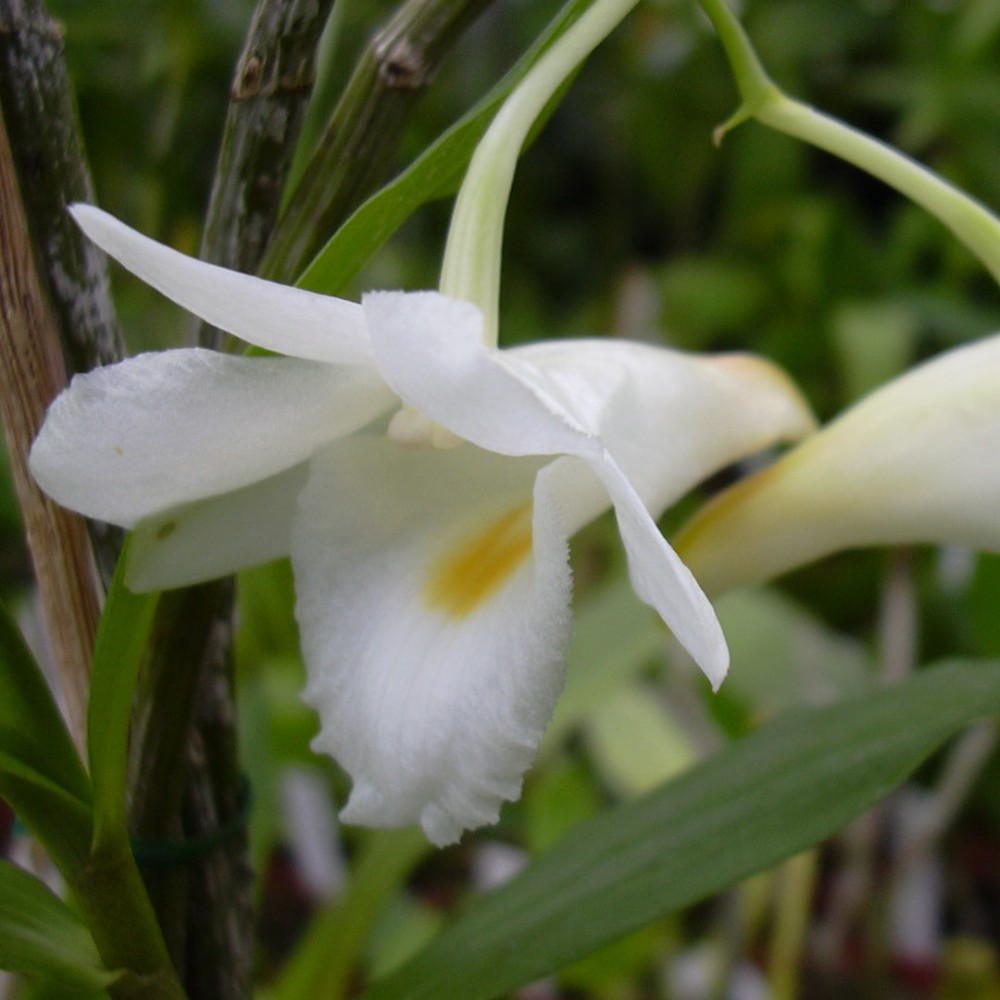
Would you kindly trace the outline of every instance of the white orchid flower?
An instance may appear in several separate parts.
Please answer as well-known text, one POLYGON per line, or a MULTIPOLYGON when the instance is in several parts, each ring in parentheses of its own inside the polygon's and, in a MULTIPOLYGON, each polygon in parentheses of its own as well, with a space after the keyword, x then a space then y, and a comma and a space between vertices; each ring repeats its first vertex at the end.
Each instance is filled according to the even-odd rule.
POLYGON ((440 293, 372 293, 356 303, 289 288, 194 261, 141 236, 97 209, 77 205, 73 215, 94 241, 138 276, 211 324, 283 358, 233 357, 196 349, 146 355, 77 378, 53 406, 32 453, 32 469, 42 487, 69 508, 134 529, 126 582, 137 590, 182 586, 290 553, 295 574, 298 618, 309 681, 305 695, 322 719, 316 747, 332 754, 354 779, 344 820, 388 827, 418 822, 438 845, 495 819, 502 802, 516 797, 561 687, 570 598, 568 537, 610 506, 615 511, 636 592, 655 608, 716 686, 725 674, 729 657, 713 610, 697 584, 658 531, 653 518, 699 479, 748 452, 811 430, 811 419, 789 380, 762 361, 744 357, 698 358, 648 346, 606 341, 561 342, 497 350, 500 259, 504 215, 519 151, 532 125, 570 74, 637 0, 596 0, 540 58, 503 105, 476 150, 458 196, 443 260, 440 293))
POLYGON ((501 802, 515 798, 560 690, 570 602, 568 536, 611 506, 615 509, 636 592, 655 608, 717 686, 727 667, 726 647, 709 604, 652 519, 705 475, 747 453, 808 431, 811 419, 787 378, 763 361, 743 356, 697 357, 646 345, 606 340, 551 342, 502 351, 484 346, 478 308, 437 293, 372 293, 359 304, 289 288, 199 262, 145 238, 96 208, 76 205, 72 213, 90 238, 145 281, 208 322, 283 357, 236 357, 194 348, 147 354, 77 377, 53 405, 31 453, 31 470, 44 490, 74 511, 134 529, 127 584, 138 591, 182 586, 290 553, 297 587, 297 612, 309 681, 305 696, 322 718, 317 748, 331 753, 355 779, 344 820, 377 825, 420 824, 439 845, 496 818, 501 802))
POLYGON ((676 540, 677 550, 709 594, 767 580, 836 551, 864 546, 921 543, 958 543, 982 550, 1000 551, 1000 377, 1000 336, 994 336, 942 354, 892 381, 855 405, 837 420, 793 449, 777 463, 723 492, 686 526, 676 540))

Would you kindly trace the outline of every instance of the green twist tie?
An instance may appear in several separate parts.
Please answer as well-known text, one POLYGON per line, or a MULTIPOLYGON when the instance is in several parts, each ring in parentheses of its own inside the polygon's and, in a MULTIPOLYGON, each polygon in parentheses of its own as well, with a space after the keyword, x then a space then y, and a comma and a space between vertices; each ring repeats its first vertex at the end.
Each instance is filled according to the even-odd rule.
POLYGON ((140 868, 164 869, 192 865, 239 835, 246 827, 252 806, 252 789, 249 781, 245 776, 241 783, 239 806, 233 818, 212 833, 180 840, 162 840, 131 837, 130 842, 133 855, 140 868))

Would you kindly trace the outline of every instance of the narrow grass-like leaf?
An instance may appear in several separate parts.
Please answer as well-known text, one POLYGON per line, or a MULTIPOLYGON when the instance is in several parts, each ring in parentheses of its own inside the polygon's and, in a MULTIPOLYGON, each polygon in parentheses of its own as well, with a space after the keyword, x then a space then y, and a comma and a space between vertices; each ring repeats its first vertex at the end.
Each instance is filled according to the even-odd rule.
POLYGON ((128 552, 126 543, 109 591, 96 637, 88 718, 88 750, 94 799, 94 853, 117 849, 127 842, 128 834, 125 801, 127 750, 133 696, 158 600, 158 594, 134 594, 124 586, 124 573, 128 552))
POLYGON ((0 750, 0 798, 8 803, 25 825, 42 844, 62 873, 68 877, 83 867, 88 860, 93 828, 92 806, 89 799, 83 800, 18 759, 0 750))
POLYGON ((45 677, 7 610, 0 605, 0 751, 22 762, 78 798, 86 801, 89 797, 89 782, 45 677))
POLYGON ((116 975, 103 968, 92 938, 81 920, 38 879, 9 862, 0 861, 0 969, 49 978, 81 998, 98 994, 115 980, 116 975))
POLYGON ((6 799, 43 843, 60 866, 71 867, 83 861, 89 848, 91 825, 91 790, 89 781, 44 675, 8 612, 0 605, 0 797, 6 799))
MULTIPOLYGON (((300 287, 327 294, 341 294, 352 279, 383 244, 416 209, 425 204, 454 193, 458 187, 475 147, 506 98, 535 62, 572 24, 590 4, 591 0, 568 0, 535 43, 492 90, 402 173, 359 207, 326 244, 297 282, 300 287)), ((535 127, 536 133, 546 116, 535 127)))
POLYGON ((427 949, 365 993, 365 1000, 488 1000, 564 966, 658 918, 696 902, 821 841, 885 796, 950 735, 974 720, 1000 713, 1000 663, 958 663, 931 669, 891 689, 878 690, 825 707, 794 709, 643 799, 615 809, 581 825, 505 887, 479 899, 427 949))

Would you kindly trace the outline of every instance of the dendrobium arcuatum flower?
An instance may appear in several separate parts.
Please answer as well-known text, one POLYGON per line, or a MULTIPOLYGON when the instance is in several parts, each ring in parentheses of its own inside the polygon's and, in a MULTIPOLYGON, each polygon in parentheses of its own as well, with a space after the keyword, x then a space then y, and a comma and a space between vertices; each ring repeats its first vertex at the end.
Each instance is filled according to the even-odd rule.
POLYGON ((42 488, 68 508, 133 530, 126 581, 136 591, 179 587, 290 554, 310 702, 322 720, 316 748, 331 753, 354 779, 344 820, 384 827, 418 822, 438 845, 495 819, 502 802, 516 797, 561 687, 571 591, 568 537, 611 506, 616 514, 633 584, 717 686, 727 670, 727 650, 711 605, 657 528, 653 518, 705 476, 751 452, 811 430, 810 415, 788 379, 763 360, 741 355, 699 357, 649 345, 604 339, 547 342, 500 351, 484 343, 478 307, 436 292, 366 294, 360 304, 287 287, 196 261, 142 236, 95 207, 74 206, 73 215, 91 239, 142 279, 204 320, 277 356, 233 356, 196 348, 145 354, 74 378, 52 407, 31 453, 31 470, 42 488))
POLYGON ((946 352, 892 380, 850 408, 836 420, 789 451, 779 461, 726 490, 698 512, 677 538, 677 549, 710 594, 765 581, 837 551, 865 546, 928 543, 956 543, 987 551, 1000 551, 1000 378, 1000 334, 946 352))

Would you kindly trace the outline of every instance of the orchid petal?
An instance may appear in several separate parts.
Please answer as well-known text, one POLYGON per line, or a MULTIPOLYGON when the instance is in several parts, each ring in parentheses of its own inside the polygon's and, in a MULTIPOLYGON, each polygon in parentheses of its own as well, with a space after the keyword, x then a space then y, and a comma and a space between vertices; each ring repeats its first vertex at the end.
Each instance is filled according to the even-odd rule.
POLYGON ((882 387, 772 466, 723 493, 692 520, 678 539, 678 549, 706 588, 714 593, 744 584, 763 581, 838 550, 868 545, 953 542, 1000 552, 1000 468, 994 459, 1000 450, 1000 337, 995 336, 942 355, 882 387))
POLYGON ((139 523, 134 530, 128 552, 126 585, 136 593, 188 586, 228 575, 290 554, 292 523, 298 509, 298 497, 306 481, 308 463, 301 463, 291 469, 249 486, 202 501, 176 508, 139 523))
POLYGON ((481 339, 482 315, 476 306, 435 292, 378 292, 365 294, 362 301, 378 369, 388 384, 407 403, 453 433, 486 450, 507 455, 552 455, 599 447, 595 441, 584 447, 588 435, 559 404, 541 400, 533 387, 507 369, 517 363, 511 355, 485 349, 481 339))
POLYGON ((127 527, 175 506, 239 488, 272 475, 303 461, 320 445, 358 429, 394 403, 394 398, 371 369, 326 365, 286 358, 241 358, 196 348, 143 355, 75 377, 68 388, 54 401, 30 454, 30 469, 41 487, 58 502, 85 515, 127 527))
POLYGON ((94 206, 77 204, 69 209, 85 234, 106 253, 159 292, 207 322, 253 345, 293 357, 331 363, 371 364, 371 355, 362 310, 356 303, 287 286, 200 261, 176 251, 141 234, 94 206))
POLYGON ((502 802, 516 797, 561 688, 570 588, 566 538, 537 460, 500 458, 466 444, 451 450, 407 450, 377 437, 358 436, 334 444, 314 459, 292 540, 300 629, 310 680, 304 697, 319 711, 323 727, 314 747, 332 753, 355 780, 344 820, 390 827, 419 822, 435 844, 456 840, 463 829, 495 821, 502 802))
POLYGON ((404 401, 457 436, 487 450, 506 455, 573 455, 585 461, 603 484, 613 504, 628 558, 631 578, 639 596, 654 607, 715 686, 719 685, 729 665, 725 642, 712 608, 692 576, 666 543, 635 490, 598 437, 591 433, 546 382, 541 369, 515 354, 486 350, 481 339, 481 316, 475 306, 435 293, 374 293, 362 299, 377 364, 383 377, 404 401))
POLYGON ((628 481, 610 465, 595 467, 611 497, 619 530, 628 558, 629 578, 638 597, 655 609, 701 669, 716 691, 728 672, 729 656, 723 633, 711 605, 691 572, 666 541, 628 481))

